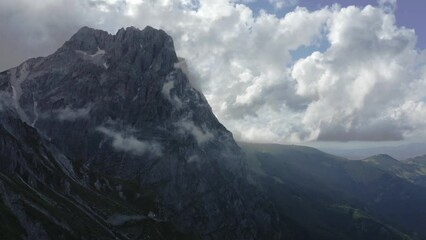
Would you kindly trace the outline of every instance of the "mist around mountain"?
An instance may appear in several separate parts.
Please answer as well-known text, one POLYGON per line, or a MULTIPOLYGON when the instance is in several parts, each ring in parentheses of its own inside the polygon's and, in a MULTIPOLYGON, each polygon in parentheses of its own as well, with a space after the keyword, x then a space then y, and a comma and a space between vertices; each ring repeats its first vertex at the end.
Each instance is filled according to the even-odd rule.
POLYGON ((186 73, 185 64, 176 54, 172 38, 163 31, 148 27, 142 30, 131 27, 119 30, 115 35, 99 30, 83 27, 57 51, 49 56, 30 59, 16 67, 0 73, 0 239, 245 239, 286 239, 293 240, 316 239, 425 239, 426 233, 423 227, 426 220, 426 211, 423 205, 426 200, 426 157, 420 157, 399 161, 387 155, 379 155, 357 161, 331 155, 310 147, 236 143, 231 133, 216 118, 202 93, 193 86, 186 73))

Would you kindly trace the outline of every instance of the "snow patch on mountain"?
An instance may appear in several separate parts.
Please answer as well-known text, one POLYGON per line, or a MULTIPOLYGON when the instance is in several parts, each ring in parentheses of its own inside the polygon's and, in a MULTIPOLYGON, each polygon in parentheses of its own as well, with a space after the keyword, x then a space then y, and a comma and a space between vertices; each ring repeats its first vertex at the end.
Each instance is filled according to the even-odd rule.
POLYGON ((10 70, 11 78, 10 76, 10 81, 12 88, 12 94, 14 101, 15 107, 21 119, 25 122, 29 124, 29 119, 27 115, 25 113, 20 104, 20 99, 22 95, 22 89, 21 85, 25 80, 27 77, 29 73, 28 67, 27 63, 23 63, 20 67, 14 68, 10 70))
POLYGON ((106 70, 108 67, 104 59, 103 58, 106 52, 105 50, 101 49, 98 46, 97 52, 93 54, 90 54, 86 52, 80 50, 76 50, 76 52, 79 56, 85 60, 90 62, 99 66, 103 66, 106 70))

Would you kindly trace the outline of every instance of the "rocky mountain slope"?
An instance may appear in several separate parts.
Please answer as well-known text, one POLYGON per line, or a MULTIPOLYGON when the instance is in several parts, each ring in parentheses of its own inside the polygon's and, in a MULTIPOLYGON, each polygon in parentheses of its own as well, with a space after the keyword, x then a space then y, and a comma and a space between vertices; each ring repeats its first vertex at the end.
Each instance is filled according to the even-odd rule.
POLYGON ((158 208, 151 195, 144 190, 133 186, 123 181, 94 175, 84 168, 78 167, 65 156, 49 141, 42 138, 35 129, 21 121, 15 109, 11 109, 3 104, 7 97, 2 94, 2 100, 0 122, 0 193, 1 197, 0 208, 0 239, 133 239, 137 238, 170 239, 189 239, 193 236, 183 234, 178 231, 169 223, 160 219, 152 213, 158 208), (128 199, 122 199, 123 192, 132 193, 127 195, 128 199))
POLYGON ((0 73, 0 239, 268 239, 311 240, 422 239, 426 234, 422 227, 426 217, 422 204, 426 201, 424 156, 402 162, 382 154, 359 161, 350 161, 310 148, 295 146, 244 144, 237 145, 229 131, 217 120, 202 93, 195 89, 186 75, 185 63, 176 56, 172 39, 165 32, 148 27, 142 30, 131 27, 119 30, 115 35, 99 30, 84 27, 52 55, 28 60, 17 67, 0 73))
POLYGON ((59 49, 49 57, 30 59, 17 67, 0 73, 0 89, 2 98, 2 113, 7 109, 14 113, 14 120, 2 119, 1 146, 3 186, 18 181, 26 189, 7 187, 2 193, 4 207, 9 215, 15 215, 17 228, 23 229, 27 236, 32 236, 33 226, 24 223, 22 219, 34 218, 38 236, 42 239, 59 233, 67 239, 63 231, 77 237, 105 239, 110 237, 133 236, 150 237, 148 232, 166 226, 168 232, 179 232, 206 239, 270 239, 279 238, 280 230, 275 227, 278 221, 273 208, 250 181, 243 154, 230 133, 216 119, 203 95, 192 87, 176 55, 171 37, 162 31, 148 27, 141 31, 133 27, 119 30, 116 35, 84 27, 59 49), (8 198, 22 199, 30 190, 34 196, 33 200, 18 204, 18 209, 26 203, 38 211, 21 213, 10 206, 8 198), (64 200, 93 221, 88 224, 67 218, 72 209, 56 209, 64 200), (149 230, 138 228, 122 229, 121 225, 128 222, 140 224, 148 219, 156 227, 149 230), (104 233, 93 233, 91 224, 97 224, 104 233), (28 136, 13 135, 14 132, 30 132, 28 136), (120 229, 113 233, 110 226, 120 225, 120 229), (52 221, 60 228, 50 229, 52 221), (137 211, 129 213, 129 205, 137 211), (20 169, 31 163, 26 171, 20 169), (111 182, 123 182, 115 185, 111 182), (9 126, 10 121, 16 125, 9 126), (13 177, 13 182, 7 181, 13 177))

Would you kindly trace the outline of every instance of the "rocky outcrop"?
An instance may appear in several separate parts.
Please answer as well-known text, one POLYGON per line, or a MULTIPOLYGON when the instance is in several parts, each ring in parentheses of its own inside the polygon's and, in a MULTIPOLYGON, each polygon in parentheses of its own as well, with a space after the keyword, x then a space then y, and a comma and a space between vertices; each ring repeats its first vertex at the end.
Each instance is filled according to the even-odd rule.
MULTIPOLYGON (((172 38, 162 31, 148 27, 141 31, 133 27, 119 30, 116 35, 84 27, 51 56, 28 60, 16 68, 0 73, 0 90, 9 96, 8 100, 23 123, 52 146, 74 165, 78 163, 95 174, 133 182, 152 192, 157 206, 154 214, 165 221, 171 221, 180 231, 207 239, 274 239, 281 235, 275 227, 277 220, 272 207, 249 181, 243 154, 230 133, 216 118, 202 93, 192 87, 180 64, 175 52, 172 38)), ((5 161, 11 163, 15 156, 5 161)))

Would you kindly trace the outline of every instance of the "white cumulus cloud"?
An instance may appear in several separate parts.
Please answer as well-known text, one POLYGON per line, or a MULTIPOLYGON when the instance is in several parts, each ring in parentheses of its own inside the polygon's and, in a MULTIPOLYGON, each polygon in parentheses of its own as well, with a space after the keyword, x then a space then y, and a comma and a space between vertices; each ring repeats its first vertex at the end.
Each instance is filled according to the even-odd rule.
MULTIPOLYGON (((219 0, 215 1, 201 0, 164 0, 160 1, 120 0, 43 1, 37 4, 29 0, 17 0, 12 3, 0 1, 0 55, 9 57, 0 59, 0 66, 4 68, 30 57, 47 54, 53 51, 83 25, 107 30, 113 33, 122 27, 133 25, 142 29, 147 25, 163 29, 173 37, 178 55, 186 60, 188 72, 206 97, 220 121, 241 140, 268 142, 339 141, 384 141, 411 138, 425 132, 426 128, 422 121, 426 96, 426 53, 416 48, 416 36, 414 31, 397 25, 394 14, 396 0, 379 0, 376 6, 359 7, 351 6, 343 8, 336 5, 313 11, 298 7, 281 17, 264 11, 256 14, 245 4, 252 1, 219 0), (294 52, 305 52, 301 59, 293 59, 294 52)), ((162 91, 167 99, 173 88, 170 82, 162 91)), ((278 8, 283 1, 273 1, 278 8)))
POLYGON ((411 99, 410 85, 418 84, 416 77, 417 72, 415 66, 420 58, 415 48, 416 36, 412 30, 396 27, 394 16, 386 13, 378 8, 368 6, 362 9, 351 7, 335 10, 328 23, 328 39, 331 45, 325 52, 315 52, 306 58, 300 60, 293 66, 292 75, 297 82, 296 93, 311 100, 302 119, 303 129, 308 132, 300 139, 345 141, 356 140, 401 140, 410 124, 389 112, 403 111, 400 105, 411 99))

